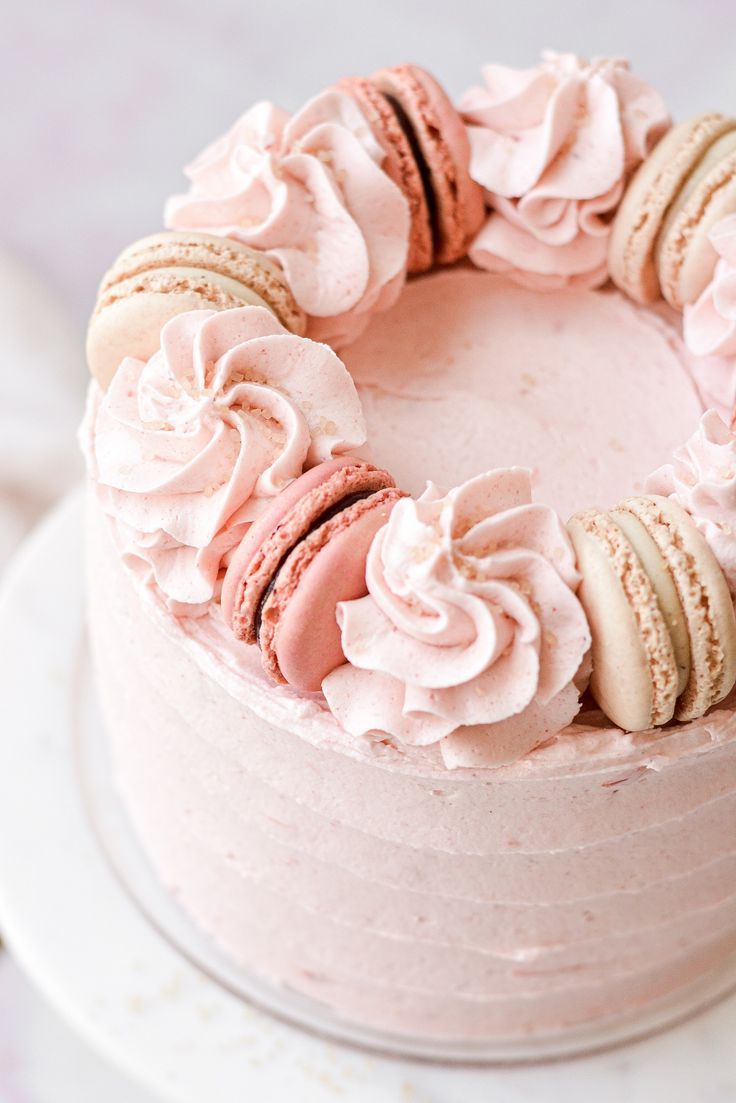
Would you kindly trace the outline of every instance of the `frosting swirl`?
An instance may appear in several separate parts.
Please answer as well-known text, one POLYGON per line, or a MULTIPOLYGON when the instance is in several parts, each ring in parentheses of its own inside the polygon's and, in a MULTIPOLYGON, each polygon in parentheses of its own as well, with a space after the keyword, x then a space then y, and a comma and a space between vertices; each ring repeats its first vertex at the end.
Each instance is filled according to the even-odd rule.
POLYGON ((471 147, 471 176, 484 187, 492 212, 471 246, 470 257, 480 267, 507 274, 526 286, 599 285, 607 279, 607 243, 611 216, 622 195, 626 180, 670 123, 661 95, 629 71, 628 63, 621 59, 594 58, 590 63, 573 55, 544 51, 540 66, 523 71, 492 64, 483 68, 484 85, 472 86, 461 100, 460 109, 467 124, 471 147))
POLYGON ((710 546, 724 573, 732 595, 736 597, 736 436, 727 426, 716 411, 711 409, 701 417, 697 430, 689 440, 673 454, 673 462, 664 465, 647 478, 646 492, 672 497, 688 512, 710 546))
POLYGON ((222 557, 240 540, 250 522, 283 487, 308 467, 363 444, 366 434, 360 402, 351 377, 332 349, 289 333, 266 308, 252 306, 222 311, 195 311, 174 316, 162 329, 160 349, 146 362, 126 357, 104 396, 98 394, 89 415, 87 458, 102 506, 119 524, 119 538, 124 554, 146 564, 160 589, 173 605, 194 613, 214 596, 222 557))
POLYGON ((532 503, 530 473, 520 468, 494 470, 469 481, 445 495, 432 483, 418 500, 402 499, 372 544, 367 563, 368 596, 337 607, 347 663, 330 674, 322 685, 327 702, 340 723, 355 736, 379 731, 407 744, 424 745, 440 741, 446 766, 487 766, 515 760, 567 725, 579 709, 578 691, 572 682, 591 643, 586 618, 574 592, 579 581, 572 548, 563 525, 552 509, 532 503))
POLYGON ((723 356, 736 356, 736 215, 730 215, 716 224, 710 233, 709 237, 719 257, 712 280, 695 303, 684 308, 684 335, 687 346, 695 355, 702 356, 716 355, 723 356))
POLYGON ((168 199, 164 216, 168 228, 203 231, 230 236, 267 253, 282 266, 297 302, 312 317, 308 335, 338 344, 354 338, 369 320, 370 312, 392 305, 404 282, 410 227, 409 207, 398 186, 382 171, 383 152, 354 99, 338 91, 327 91, 313 98, 293 117, 267 101, 257 103, 236 122, 230 131, 203 151, 185 171, 191 182, 189 193, 168 199))

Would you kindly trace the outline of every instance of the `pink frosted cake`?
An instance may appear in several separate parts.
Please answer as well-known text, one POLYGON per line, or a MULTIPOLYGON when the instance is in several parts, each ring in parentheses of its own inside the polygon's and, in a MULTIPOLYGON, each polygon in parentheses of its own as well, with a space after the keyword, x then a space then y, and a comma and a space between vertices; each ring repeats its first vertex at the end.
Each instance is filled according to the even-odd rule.
POLYGON ((736 121, 709 114, 671 128, 661 97, 620 62, 548 54, 528 72, 491 66, 455 109, 432 77, 410 65, 340 82, 291 115, 261 102, 190 166, 190 191, 166 204, 166 230, 129 247, 103 280, 88 339, 92 383, 82 437, 89 470, 88 549, 89 620, 99 693, 120 791, 138 837, 165 888, 235 967, 313 1000, 340 1020, 403 1037, 489 1045, 570 1037, 582 1026, 632 1022, 655 1006, 686 1006, 687 994, 726 974, 736 952, 736 437, 731 433, 736 347, 736 121))

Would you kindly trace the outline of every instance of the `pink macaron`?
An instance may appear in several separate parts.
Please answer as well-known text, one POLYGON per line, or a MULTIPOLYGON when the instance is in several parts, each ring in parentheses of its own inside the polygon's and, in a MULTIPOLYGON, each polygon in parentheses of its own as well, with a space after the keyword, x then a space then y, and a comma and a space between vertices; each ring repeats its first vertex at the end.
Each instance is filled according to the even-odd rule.
POLYGON ((403 496, 388 473, 355 458, 338 458, 312 468, 285 489, 261 518, 251 526, 232 558, 225 576, 221 598, 224 617, 238 639, 260 646, 263 667, 273 680, 304 692, 319 690, 325 676, 345 661, 336 616, 337 603, 366 595, 365 561, 374 536, 387 521, 394 504, 403 496))
POLYGON ((484 201, 482 189, 469 175, 470 145, 462 119, 439 83, 431 74, 415 65, 405 64, 378 71, 369 78, 345 78, 338 86, 357 101, 385 155, 383 167, 405 195, 411 214, 408 271, 413 274, 425 271, 435 264, 449 264, 461 259, 484 218, 484 201))
POLYGON ((393 106, 412 143, 426 190, 433 236, 435 263, 446 264, 455 262, 465 255, 469 242, 481 225, 484 215, 484 201, 481 187, 470 177, 470 143, 462 119, 438 81, 427 71, 415 65, 403 64, 373 73, 372 81, 393 106))

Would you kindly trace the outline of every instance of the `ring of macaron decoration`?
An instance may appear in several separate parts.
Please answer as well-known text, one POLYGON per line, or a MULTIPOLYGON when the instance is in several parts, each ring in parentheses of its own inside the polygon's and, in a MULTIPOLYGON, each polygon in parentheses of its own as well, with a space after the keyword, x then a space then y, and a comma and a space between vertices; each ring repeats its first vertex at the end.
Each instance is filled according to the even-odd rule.
POLYGON ((566 521, 532 497, 532 473, 520 467, 493 468, 448 491, 432 484, 413 498, 372 461, 359 392, 337 352, 396 301, 407 278, 461 260, 533 288, 601 287, 609 281, 638 304, 665 303, 683 316, 683 339, 694 356, 736 360, 736 120, 711 112, 672 126, 663 98, 621 61, 548 53, 529 71, 490 65, 455 107, 433 76, 411 64, 337 82, 291 115, 266 102, 257 103, 188 167, 189 189, 166 202, 163 230, 127 247, 104 277, 89 327, 87 353, 94 380, 83 435, 89 468, 122 556, 176 617, 212 617, 236 647, 257 655, 276 692, 303 694, 328 708, 348 735, 418 747, 439 742, 446 767, 487 767, 512 762, 572 724, 587 693, 613 724, 631 733, 698 718, 727 697, 736 683, 736 441, 729 412, 708 410, 669 463, 642 478, 638 493, 608 508, 589 508, 566 521))

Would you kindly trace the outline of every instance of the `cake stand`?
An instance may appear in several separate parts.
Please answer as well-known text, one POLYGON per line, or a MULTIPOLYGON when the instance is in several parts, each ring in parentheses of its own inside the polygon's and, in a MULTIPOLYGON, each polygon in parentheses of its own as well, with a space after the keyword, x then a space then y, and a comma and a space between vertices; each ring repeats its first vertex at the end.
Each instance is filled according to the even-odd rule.
POLYGON ((21 549, 7 574, 0 601, 0 686, 4 708, 0 742, 0 928, 12 952, 55 1008, 95 1048, 163 1100, 178 1103, 262 1101, 268 1103, 516 1103, 581 1103, 593 1097, 600 1103, 645 1103, 666 1098, 671 1103, 727 1103, 736 1097, 736 999, 732 997, 667 1032, 628 1047, 566 1062, 490 1069, 440 1066, 366 1053, 315 1037, 251 1007, 197 967, 158 931, 124 889, 93 830, 77 770, 74 728, 86 689, 79 681, 79 656, 83 643, 82 490, 64 500, 21 549))

